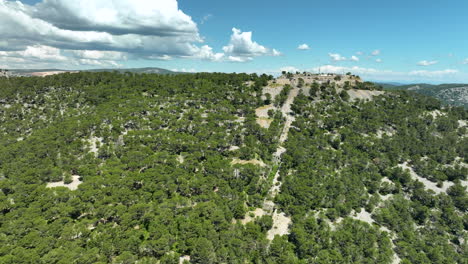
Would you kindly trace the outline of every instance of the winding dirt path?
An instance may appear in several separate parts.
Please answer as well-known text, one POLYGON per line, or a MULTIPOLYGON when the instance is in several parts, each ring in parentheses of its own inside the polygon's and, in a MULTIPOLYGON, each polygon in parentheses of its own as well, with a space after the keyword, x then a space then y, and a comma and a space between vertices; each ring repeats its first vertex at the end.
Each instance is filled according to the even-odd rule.
POLYGON ((282 183, 280 180, 280 174, 282 158, 282 154, 286 152, 286 150, 283 145, 287 139, 291 124, 295 121, 295 117, 291 115, 291 107, 294 102, 294 100, 299 93, 300 89, 296 85, 295 81, 291 81, 293 87, 290 92, 287 99, 280 109, 284 118, 286 119, 284 126, 279 138, 279 145, 276 151, 273 155, 275 165, 277 165, 278 169, 273 179, 272 185, 269 191, 267 198, 265 199, 263 209, 268 212, 272 213, 273 223, 272 228, 267 233, 267 239, 273 240, 276 235, 282 236, 289 234, 289 226, 291 223, 290 217, 286 216, 284 212, 280 212, 276 207, 274 199, 280 191, 282 183))

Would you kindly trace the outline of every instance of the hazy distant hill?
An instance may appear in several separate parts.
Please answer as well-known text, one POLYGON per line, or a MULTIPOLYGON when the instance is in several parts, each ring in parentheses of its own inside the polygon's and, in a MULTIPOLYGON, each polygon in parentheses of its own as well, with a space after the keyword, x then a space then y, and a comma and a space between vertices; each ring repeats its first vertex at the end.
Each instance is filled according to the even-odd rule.
POLYGON ((423 84, 414 84, 397 86, 390 84, 381 84, 385 90, 403 90, 412 91, 429 96, 434 97, 438 99, 447 104, 458 106, 462 106, 468 109, 468 84, 443 84, 439 85, 423 84))
POLYGON ((116 71, 122 73, 128 72, 137 73, 147 73, 166 74, 172 74, 179 73, 165 69, 152 67, 148 67, 146 68, 140 68, 120 69, 99 69, 87 70, 85 71, 92 72, 112 72, 116 71))
POLYGON ((122 73, 129 72, 136 73, 171 74, 178 74, 180 73, 165 69, 153 67, 148 67, 144 68, 139 68, 117 69, 102 69, 80 70, 73 70, 51 69, 12 69, 8 70, 9 74, 13 76, 42 76, 49 75, 66 72, 75 72, 79 71, 84 72, 118 72, 122 73))

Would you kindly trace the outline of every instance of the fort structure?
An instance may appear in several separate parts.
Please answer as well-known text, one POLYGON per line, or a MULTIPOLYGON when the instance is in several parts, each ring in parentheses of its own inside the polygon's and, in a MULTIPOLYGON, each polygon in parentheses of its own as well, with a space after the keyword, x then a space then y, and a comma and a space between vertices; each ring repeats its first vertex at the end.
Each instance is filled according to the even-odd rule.
POLYGON ((304 72, 302 73, 298 73, 294 74, 290 73, 284 73, 275 80, 276 83, 282 85, 291 84, 292 81, 298 83, 299 79, 303 79, 305 84, 310 84, 314 83, 323 84, 334 83, 341 86, 347 82, 351 85, 355 85, 358 82, 362 82, 361 78, 358 76, 350 74, 320 73, 322 74, 304 72))

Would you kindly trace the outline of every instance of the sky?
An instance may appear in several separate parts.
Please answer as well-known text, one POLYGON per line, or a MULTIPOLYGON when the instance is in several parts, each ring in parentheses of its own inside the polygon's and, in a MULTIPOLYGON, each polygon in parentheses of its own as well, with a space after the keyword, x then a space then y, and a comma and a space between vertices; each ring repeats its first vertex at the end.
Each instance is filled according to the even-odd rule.
POLYGON ((205 0, 26 0, 18 1, 0 0, 0 68, 49 68, 72 69, 157 67, 184 72, 253 72, 277 75, 284 70, 289 71, 332 72, 338 73, 349 72, 362 76, 365 80, 388 82, 468 83, 468 1, 464 0, 400 0, 386 1, 364 0, 336 0, 318 1, 314 0, 266 1, 239 0, 233 1, 205 0))

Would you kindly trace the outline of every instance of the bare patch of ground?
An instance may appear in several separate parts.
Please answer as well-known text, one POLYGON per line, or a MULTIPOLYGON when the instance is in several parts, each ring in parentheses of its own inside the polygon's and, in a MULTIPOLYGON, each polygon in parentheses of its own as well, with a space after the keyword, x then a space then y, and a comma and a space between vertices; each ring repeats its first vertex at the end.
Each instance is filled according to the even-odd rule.
POLYGON ((445 116, 446 114, 441 112, 440 110, 434 110, 427 113, 429 114, 434 118, 440 117, 441 116, 445 116))
POLYGON ((380 91, 362 90, 361 90, 352 89, 347 91, 349 95, 351 100, 357 100, 355 99, 366 100, 373 100, 373 97, 376 96, 382 95, 386 92, 380 91))
POLYGON ((413 168, 409 166, 407 162, 397 165, 400 167, 405 170, 408 170, 411 176, 414 180, 417 180, 424 184, 424 185, 426 189, 434 191, 436 194, 445 193, 447 192, 447 189, 454 185, 454 183, 449 181, 444 181, 442 187, 437 187, 437 183, 430 181, 427 179, 420 176, 414 172, 413 168))
POLYGON ((389 127, 387 128, 381 129, 377 131, 376 136, 377 134, 377 138, 381 139, 385 135, 389 137, 391 137, 396 133, 395 129, 389 127))
POLYGON ((80 176, 76 175, 73 175, 72 178, 72 182, 66 185, 64 181, 58 182, 48 183, 46 187, 48 188, 63 187, 69 188, 71 191, 77 190, 78 186, 82 183, 80 180, 80 176))
POLYGON ((45 77, 48 76, 60 74, 67 72, 65 71, 51 71, 49 72, 35 72, 31 73, 31 76, 45 77))
POLYGON ((458 124, 459 128, 464 127, 468 126, 467 125, 467 120, 458 120, 458 124))
POLYGON ((235 165, 238 164, 243 165, 250 164, 259 166, 264 167, 267 165, 262 161, 260 160, 246 160, 234 159, 231 163, 231 165, 235 165))
POLYGON ((266 98, 265 96, 267 93, 270 94, 272 99, 273 99, 278 95, 280 94, 283 88, 283 85, 279 84, 275 84, 273 83, 263 88, 263 98, 261 99, 265 100, 266 98))
POLYGON ((229 151, 235 151, 240 149, 240 147, 236 146, 230 146, 229 151))
POLYGON ((244 219, 241 220, 241 223, 244 225, 255 220, 258 216, 258 218, 263 216, 267 214, 266 213, 262 208, 257 208, 253 211, 251 211, 247 212, 244 218, 244 219))
POLYGON ((266 105, 256 109, 256 114, 257 118, 256 121, 261 127, 265 128, 269 128, 271 124, 273 121, 273 119, 270 119, 268 113, 269 110, 273 110, 276 108, 272 105, 266 105))
POLYGON ((358 220, 371 224, 373 224, 375 221, 372 219, 371 214, 372 213, 367 212, 363 207, 360 212, 352 214, 352 218, 358 220))
POLYGON ((258 108, 255 110, 256 114, 257 117, 262 118, 269 118, 268 111, 270 110, 274 110, 275 108, 271 103, 270 105, 266 105, 258 108))
POLYGON ((185 161, 183 156, 182 155, 178 155, 176 159, 177 159, 177 161, 181 164, 185 163, 183 162, 185 161))
POLYGON ((286 216, 284 212, 279 213, 277 212, 279 211, 275 210, 272 217, 273 219, 273 225, 271 229, 267 232, 267 239, 272 240, 273 240, 276 235, 282 236, 285 235, 289 234, 289 225, 291 224, 291 220, 290 218, 286 216))
POLYGON ((183 264, 185 261, 190 262, 191 258, 190 256, 186 255, 185 256, 181 256, 179 259, 179 264, 183 264))
POLYGON ((273 121, 273 119, 265 118, 258 118, 257 117, 256 122, 260 127, 268 129, 273 121))
POLYGON ((104 138, 100 137, 91 136, 89 140, 88 138, 88 144, 90 144, 90 153, 92 153, 97 157, 99 149, 98 144, 99 142, 99 147, 102 143, 103 139, 104 138))

